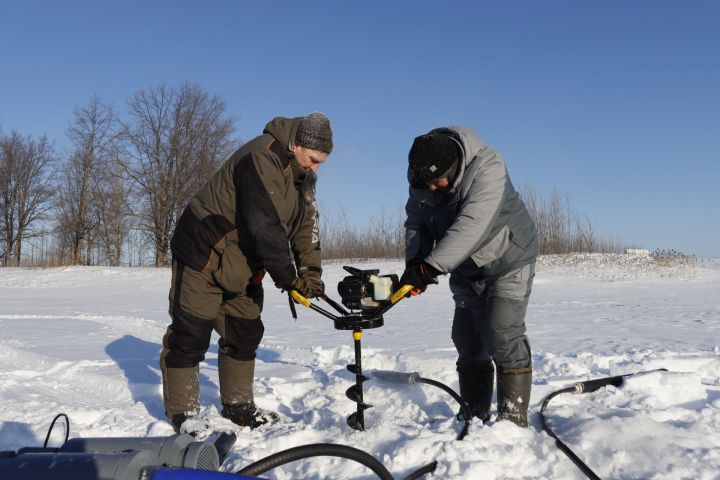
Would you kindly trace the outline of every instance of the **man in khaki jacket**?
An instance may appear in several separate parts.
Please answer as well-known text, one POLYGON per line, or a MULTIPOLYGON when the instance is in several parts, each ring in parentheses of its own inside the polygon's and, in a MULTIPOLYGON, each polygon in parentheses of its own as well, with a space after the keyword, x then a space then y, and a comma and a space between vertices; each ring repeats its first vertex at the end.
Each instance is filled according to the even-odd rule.
POLYGON ((333 147, 330 122, 324 114, 316 112, 303 117, 293 118, 276 117, 267 124, 262 134, 239 148, 192 198, 179 220, 171 242, 173 258, 169 311, 172 321, 164 338, 160 360, 166 413, 176 431, 196 434, 207 425, 197 417, 199 410, 198 363, 204 359, 213 329, 220 334, 218 362, 222 415, 240 426, 258 427, 279 420, 276 413, 258 408, 253 401, 254 358, 265 328, 260 318, 263 302, 262 278, 267 271, 278 288, 298 291, 306 297, 315 297, 323 293, 318 220, 315 198, 316 171, 326 161, 333 147))

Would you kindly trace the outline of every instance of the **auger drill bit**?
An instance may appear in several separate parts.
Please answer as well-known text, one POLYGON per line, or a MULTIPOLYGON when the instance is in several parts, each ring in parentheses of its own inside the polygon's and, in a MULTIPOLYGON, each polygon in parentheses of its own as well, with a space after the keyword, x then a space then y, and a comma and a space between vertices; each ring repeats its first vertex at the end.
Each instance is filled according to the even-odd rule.
POLYGON ((350 387, 346 392, 346 396, 351 400, 357 403, 357 411, 349 416, 346 423, 352 428, 359 431, 364 431, 364 411, 373 406, 363 402, 363 383, 370 378, 362 374, 361 349, 362 330, 354 330, 353 335, 355 351, 355 364, 349 364, 346 368, 356 376, 356 384, 350 387))

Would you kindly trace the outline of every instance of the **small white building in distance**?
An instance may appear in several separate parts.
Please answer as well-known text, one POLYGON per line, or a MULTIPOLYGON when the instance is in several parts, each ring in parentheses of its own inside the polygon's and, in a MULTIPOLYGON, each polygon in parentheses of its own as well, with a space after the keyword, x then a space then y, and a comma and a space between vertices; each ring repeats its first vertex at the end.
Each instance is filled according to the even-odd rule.
POLYGON ((641 257, 648 257, 652 254, 649 250, 645 249, 630 248, 625 250, 625 254, 627 255, 641 257))

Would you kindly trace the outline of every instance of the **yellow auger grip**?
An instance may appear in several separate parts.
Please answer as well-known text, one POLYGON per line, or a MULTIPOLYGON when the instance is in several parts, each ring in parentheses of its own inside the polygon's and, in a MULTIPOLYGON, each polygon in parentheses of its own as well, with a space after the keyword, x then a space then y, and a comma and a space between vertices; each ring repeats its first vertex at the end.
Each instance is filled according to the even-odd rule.
POLYGON ((304 297, 298 292, 295 290, 291 290, 290 294, 293 299, 294 300, 298 303, 303 305, 306 307, 310 307, 311 303, 312 302, 308 299, 304 297))
POLYGON ((409 292, 415 288, 411 285, 404 285, 390 297, 391 304, 395 304, 396 303, 404 297, 409 292))

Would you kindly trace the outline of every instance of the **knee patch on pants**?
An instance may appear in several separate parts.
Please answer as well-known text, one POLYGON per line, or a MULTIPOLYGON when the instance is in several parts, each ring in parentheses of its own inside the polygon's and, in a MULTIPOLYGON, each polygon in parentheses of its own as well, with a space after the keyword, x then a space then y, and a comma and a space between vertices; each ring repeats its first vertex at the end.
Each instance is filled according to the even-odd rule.
POLYGON ((252 319, 245 319, 226 315, 224 322, 224 335, 220 342, 220 354, 229 356, 238 360, 253 360, 256 356, 256 352, 264 333, 264 326, 260 318, 252 319))
POLYGON ((489 354, 484 346, 480 326, 482 311, 478 309, 462 308, 456 308, 453 321, 451 337, 458 353, 457 365, 458 369, 473 368, 480 367, 485 368, 491 364, 491 359, 489 354))
POLYGON ((199 318, 178 309, 173 313, 173 322, 168 331, 164 345, 168 352, 165 358, 165 365, 170 368, 187 368, 196 366, 205 358, 205 354, 208 348, 213 327, 213 321, 199 318))
POLYGON ((527 300, 518 300, 499 297, 493 297, 492 302, 490 320, 491 327, 489 335, 491 346, 492 354, 496 364, 504 368, 522 368, 530 364, 531 356, 529 344, 525 332, 524 316, 527 305, 527 300))

